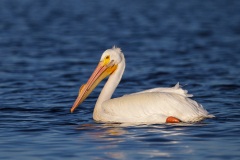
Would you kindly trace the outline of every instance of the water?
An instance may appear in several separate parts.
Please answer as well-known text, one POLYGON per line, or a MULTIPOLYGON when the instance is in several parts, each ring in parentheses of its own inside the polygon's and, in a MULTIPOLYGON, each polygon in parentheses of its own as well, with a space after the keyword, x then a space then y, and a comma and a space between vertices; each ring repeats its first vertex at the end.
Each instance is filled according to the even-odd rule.
POLYGON ((0 159, 124 159, 158 159, 162 157, 172 159, 240 159, 240 141, 239 136, 240 120, 239 116, 240 110, 240 69, 240 16, 239 12, 240 2, 224 0, 214 1, 192 1, 180 2, 172 0, 168 1, 98 1, 58 0, 52 1, 10 0, 1 0, 0 5, 0 130, 0 159), (196 124, 174 125, 149 125, 127 126, 96 123, 92 118, 92 111, 99 93, 104 83, 100 85, 82 105, 71 115, 69 111, 77 95, 79 87, 85 82, 97 64, 103 51, 114 45, 120 46, 125 54, 127 65, 122 81, 112 97, 156 87, 172 86, 179 82, 191 93, 195 95, 194 99, 203 105, 212 114, 217 117, 196 124))

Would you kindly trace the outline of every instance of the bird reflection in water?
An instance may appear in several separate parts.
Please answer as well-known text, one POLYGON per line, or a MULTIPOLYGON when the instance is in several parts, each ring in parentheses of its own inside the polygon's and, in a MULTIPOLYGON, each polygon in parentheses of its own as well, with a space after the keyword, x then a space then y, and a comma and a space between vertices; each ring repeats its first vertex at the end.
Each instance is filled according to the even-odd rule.
MULTIPOLYGON (((133 154, 138 154, 144 156, 148 156, 149 158, 170 157, 172 156, 170 150, 163 150, 157 147, 153 149, 147 149, 143 152, 138 152, 131 147, 134 145, 164 145, 171 146, 170 148, 174 148, 180 145, 183 153, 193 153, 195 152, 191 147, 181 142, 181 137, 187 135, 186 127, 191 125, 190 124, 184 125, 185 124, 171 125, 140 125, 114 124, 91 123, 87 124, 82 124, 76 128, 81 131, 85 138, 88 137, 87 139, 84 139, 88 145, 95 144, 95 149, 105 154, 106 158, 113 159, 126 159, 133 154)), ((81 144, 83 141, 81 139, 81 144)))
POLYGON ((91 140, 91 142, 95 144, 95 143, 100 144, 96 146, 97 151, 98 150, 102 150, 106 156, 107 158, 114 159, 126 159, 126 155, 127 153, 118 149, 120 144, 121 143, 127 140, 122 137, 122 135, 128 134, 128 131, 124 128, 120 127, 120 124, 100 124, 102 125, 96 124, 83 124, 79 126, 78 125, 77 130, 83 131, 87 131, 86 135, 87 134, 91 140))

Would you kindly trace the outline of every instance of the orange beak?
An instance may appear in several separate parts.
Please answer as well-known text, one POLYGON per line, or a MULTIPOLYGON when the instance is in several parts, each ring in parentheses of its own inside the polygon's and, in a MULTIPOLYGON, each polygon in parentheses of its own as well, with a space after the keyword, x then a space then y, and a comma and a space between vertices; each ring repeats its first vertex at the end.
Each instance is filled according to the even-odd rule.
POLYGON ((76 108, 85 100, 96 87, 101 81, 109 75, 113 73, 116 69, 117 67, 118 66, 112 63, 113 62, 108 63, 105 61, 100 61, 98 65, 87 82, 88 83, 84 84, 80 87, 79 94, 72 107, 70 111, 71 111, 72 114, 76 108))

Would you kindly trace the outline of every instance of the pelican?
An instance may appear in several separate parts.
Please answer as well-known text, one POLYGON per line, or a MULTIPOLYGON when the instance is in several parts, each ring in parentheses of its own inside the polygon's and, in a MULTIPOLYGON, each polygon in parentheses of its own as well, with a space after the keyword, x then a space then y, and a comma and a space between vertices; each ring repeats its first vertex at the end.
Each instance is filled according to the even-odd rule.
POLYGON ((202 105, 191 99, 192 95, 188 94, 187 90, 183 90, 178 82, 174 87, 168 88, 155 88, 122 96, 122 97, 111 99, 112 95, 119 83, 121 79, 125 69, 125 59, 121 49, 114 46, 114 47, 105 51, 102 55, 99 63, 89 79, 86 84, 84 84, 80 87, 78 96, 73 105, 70 111, 73 112, 89 95, 102 80, 108 76, 109 77, 100 94, 97 100, 93 113, 93 119, 100 122, 107 123, 136 123, 151 124, 174 123, 184 122, 189 123, 197 122, 202 120, 206 118, 210 118, 214 117, 205 110, 202 105))

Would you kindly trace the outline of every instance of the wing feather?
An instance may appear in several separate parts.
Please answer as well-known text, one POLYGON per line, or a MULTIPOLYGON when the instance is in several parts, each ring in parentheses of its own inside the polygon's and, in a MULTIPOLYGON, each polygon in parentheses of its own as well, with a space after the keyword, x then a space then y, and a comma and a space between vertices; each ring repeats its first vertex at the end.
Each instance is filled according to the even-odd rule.
POLYGON ((151 122, 165 123, 166 117, 173 116, 178 118, 184 122, 194 122, 199 121, 210 116, 207 111, 203 108, 201 104, 199 104, 195 101, 188 98, 186 94, 181 91, 181 93, 175 90, 182 89, 178 86, 175 86, 172 88, 159 89, 162 91, 157 90, 158 92, 152 90, 139 93, 132 94, 118 98, 116 98, 106 101, 102 104, 104 117, 108 119, 108 121, 127 122, 151 122))
MULTIPOLYGON (((174 87, 168 88, 156 88, 145 90, 143 91, 130 94, 127 94, 130 95, 137 94, 146 93, 153 92, 168 93, 173 93, 181 95, 185 97, 193 97, 193 95, 192 94, 188 94, 188 91, 187 90, 183 90, 181 86, 179 85, 179 81, 174 87)), ((126 96, 127 96, 127 95, 123 95, 126 96)))

